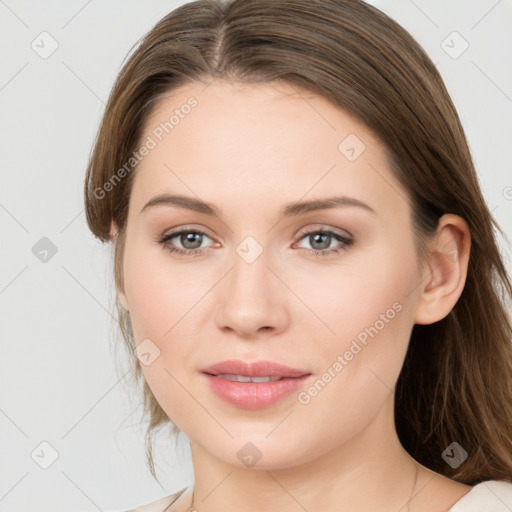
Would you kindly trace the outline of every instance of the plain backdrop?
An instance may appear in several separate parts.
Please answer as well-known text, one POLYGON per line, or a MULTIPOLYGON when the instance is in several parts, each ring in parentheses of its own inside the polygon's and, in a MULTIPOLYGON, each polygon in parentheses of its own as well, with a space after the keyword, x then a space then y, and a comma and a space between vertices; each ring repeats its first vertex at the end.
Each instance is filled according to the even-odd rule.
MULTIPOLYGON (((111 88, 125 56, 140 37, 167 13, 186 2, 157 0, 88 0, 56 1, 0 0, 0 153, 1 159, 0 214, 1 236, 0 269, 1 352, 0 357, 1 400, 0 407, 0 512, 121 511, 177 491, 194 481, 186 436, 182 436, 176 452, 164 437, 156 444, 156 460, 163 489, 151 476, 144 462, 144 426, 139 424, 138 398, 117 370, 109 339, 117 334, 112 322, 114 298, 110 248, 93 238, 86 226, 83 203, 83 183, 88 155, 111 88)), ((371 2, 403 25, 424 47, 442 74, 464 125, 485 196, 492 212, 512 239, 512 0, 375 0, 371 2)), ((510 247, 500 242, 510 271, 510 247)))

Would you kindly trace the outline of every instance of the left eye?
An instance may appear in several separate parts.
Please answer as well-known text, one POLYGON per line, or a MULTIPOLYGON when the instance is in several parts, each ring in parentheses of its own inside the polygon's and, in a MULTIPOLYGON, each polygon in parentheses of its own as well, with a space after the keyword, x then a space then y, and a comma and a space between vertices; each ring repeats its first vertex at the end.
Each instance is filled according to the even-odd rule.
POLYGON ((335 232, 328 230, 314 230, 302 234, 300 240, 306 239, 312 247, 312 249, 316 255, 324 255, 339 252, 353 243, 352 239, 335 232), (333 241, 339 243, 334 247, 330 247, 333 241))

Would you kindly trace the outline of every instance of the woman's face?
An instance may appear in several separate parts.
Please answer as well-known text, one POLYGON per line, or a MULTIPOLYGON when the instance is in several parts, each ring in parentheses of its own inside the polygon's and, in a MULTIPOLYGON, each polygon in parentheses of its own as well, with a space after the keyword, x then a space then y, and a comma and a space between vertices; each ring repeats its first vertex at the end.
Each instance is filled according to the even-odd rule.
MULTIPOLYGON (((256 460, 260 468, 285 468, 305 462, 357 438, 383 418, 392 418, 393 390, 404 359, 415 316, 421 273, 414 248, 410 206, 403 190, 390 172, 384 149, 369 130, 324 99, 283 84, 243 85, 216 81, 210 85, 194 84, 178 89, 159 103, 147 123, 142 140, 147 149, 137 168, 130 199, 124 258, 124 291, 118 296, 130 314, 145 377, 161 407, 194 444, 226 463, 242 467, 256 460), (274 383, 241 383, 204 373, 212 365, 227 360, 270 361, 296 369, 303 377, 290 377, 274 383), (203 211, 168 201, 147 203, 162 195, 178 195, 203 205, 203 211), (337 197, 348 199, 315 208, 315 202, 337 197), (188 230, 159 243, 162 238, 182 228, 188 230), (216 213, 207 213, 206 202, 216 213)), ((259 375, 279 377, 279 371, 264 366, 259 375)), ((238 368, 217 368, 217 374, 234 374, 238 368)))

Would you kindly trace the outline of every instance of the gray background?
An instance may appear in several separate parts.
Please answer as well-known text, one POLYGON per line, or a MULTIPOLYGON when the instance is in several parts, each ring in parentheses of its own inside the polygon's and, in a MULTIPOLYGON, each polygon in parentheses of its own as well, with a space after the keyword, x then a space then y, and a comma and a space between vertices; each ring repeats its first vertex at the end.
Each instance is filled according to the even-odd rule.
MULTIPOLYGON (((193 478, 186 439, 183 435, 177 453, 164 438, 155 448, 163 489, 153 480, 144 463, 144 425, 139 425, 138 397, 116 365, 109 339, 116 335, 111 316, 115 296, 111 268, 111 251, 90 235, 85 222, 82 192, 86 163, 108 94, 126 53, 153 24, 184 1, 83 0, 43 2, 16 0, 0 1, 0 153, 1 157, 0 220, 2 242, 0 273, 1 340, 0 469, 0 511, 121 511, 174 492, 191 483, 193 478), (48 238, 58 252, 49 252, 44 263, 37 254, 49 245, 48 238), (49 57, 40 53, 51 50, 52 37, 59 47, 49 57), (52 453, 59 456, 46 470, 40 466, 51 462, 52 453)), ((428 52, 445 80, 464 125, 486 200, 508 237, 512 239, 512 64, 512 1, 375 0, 371 2, 406 27, 428 52), (470 46, 460 56, 463 40, 449 35, 456 30, 470 46)), ((511 249, 501 241, 509 270, 511 249)))

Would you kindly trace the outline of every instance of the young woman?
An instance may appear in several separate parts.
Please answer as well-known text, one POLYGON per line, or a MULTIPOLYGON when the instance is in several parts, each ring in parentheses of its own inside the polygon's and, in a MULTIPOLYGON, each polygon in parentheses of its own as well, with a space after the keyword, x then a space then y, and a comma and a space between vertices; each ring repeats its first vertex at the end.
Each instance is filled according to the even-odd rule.
POLYGON ((381 512, 502 511, 512 508, 512 328, 507 311, 512 290, 495 238, 496 224, 484 200, 460 120, 436 67, 407 31, 377 9, 357 0, 198 0, 172 11, 149 32, 121 70, 108 102, 87 170, 85 196, 88 225, 97 238, 113 243, 120 326, 138 378, 143 384, 145 410, 149 417, 148 462, 155 478, 150 435, 165 424, 189 437, 194 471, 194 485, 136 510, 143 511, 328 511, 381 512))

